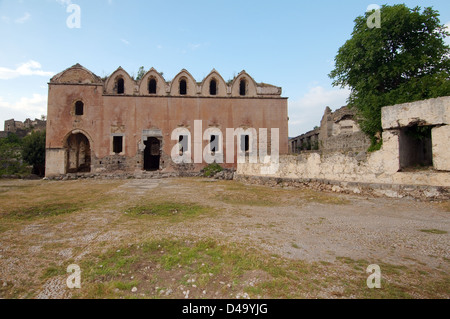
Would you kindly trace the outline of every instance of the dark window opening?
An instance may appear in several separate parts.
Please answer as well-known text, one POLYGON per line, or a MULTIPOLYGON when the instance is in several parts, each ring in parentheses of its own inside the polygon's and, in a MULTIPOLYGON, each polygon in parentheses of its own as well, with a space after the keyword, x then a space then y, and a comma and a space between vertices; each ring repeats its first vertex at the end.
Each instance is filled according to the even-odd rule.
POLYGON ((179 91, 180 95, 186 95, 187 93, 187 85, 186 80, 181 80, 179 86, 179 91))
POLYGON ((81 101, 77 101, 75 104, 75 115, 80 116, 84 114, 84 103, 81 101))
POLYGON ((154 137, 148 137, 146 141, 144 143, 146 146, 144 152, 144 170, 149 171, 155 171, 160 169, 160 161, 161 157, 160 144, 160 140, 154 137))
POLYGON ((217 84, 215 80, 211 80, 210 85, 210 95, 216 95, 217 93, 217 84))
POLYGON ((156 94, 157 92, 157 83, 155 79, 150 79, 149 84, 149 89, 148 87, 149 93, 150 94, 156 94))
POLYGON ((179 153, 180 155, 184 155, 184 153, 188 151, 188 135, 180 135, 179 138, 179 153))
POLYGON ((241 135, 241 151, 244 152, 249 152, 250 148, 249 141, 249 135, 241 135))
POLYGON ((113 152, 116 154, 122 153, 123 149, 123 136, 114 136, 113 139, 113 152))
POLYGON ((415 126, 401 129, 399 142, 400 168, 402 169, 412 168, 414 169, 431 166, 433 165, 432 146, 432 136, 431 134, 432 126, 415 126))
POLYGON ((219 136, 217 135, 211 135, 210 140, 210 150, 214 155, 219 149, 219 136))
POLYGON ((241 80, 240 83, 240 94, 241 96, 245 96, 246 94, 246 80, 241 80))
POLYGON ((117 85, 117 94, 124 94, 125 89, 124 85, 124 81, 121 77, 119 80, 118 78, 117 85))

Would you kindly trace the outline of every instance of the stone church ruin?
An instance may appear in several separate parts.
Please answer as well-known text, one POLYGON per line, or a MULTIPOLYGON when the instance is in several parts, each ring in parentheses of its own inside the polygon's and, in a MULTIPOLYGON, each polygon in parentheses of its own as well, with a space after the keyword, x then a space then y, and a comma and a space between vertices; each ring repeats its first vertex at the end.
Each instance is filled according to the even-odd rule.
MULTIPOLYGON (((107 173, 126 172, 131 174, 148 171, 170 172, 189 171, 200 171, 207 163, 177 164, 172 161, 171 152, 174 147, 179 147, 181 152, 190 152, 194 149, 203 149, 217 138, 213 133, 215 129, 225 132, 227 128, 244 129, 279 129, 279 154, 288 154, 288 120, 287 99, 281 96, 282 91, 280 87, 256 82, 243 70, 228 84, 215 69, 201 82, 198 82, 184 69, 171 81, 166 81, 161 74, 154 69, 150 69, 141 80, 136 81, 124 70, 120 67, 108 77, 102 79, 87 69, 77 64, 54 76, 49 82, 46 151, 46 177, 52 177, 73 173, 107 173), (190 137, 194 135, 194 121, 201 121, 203 137, 199 143, 190 137), (172 132, 177 129, 183 129, 185 140, 179 136, 173 137, 172 132)), ((235 159, 221 164, 226 168, 236 169, 237 150, 233 150, 235 159)), ((235 140, 249 141, 247 137, 235 136, 235 140)))

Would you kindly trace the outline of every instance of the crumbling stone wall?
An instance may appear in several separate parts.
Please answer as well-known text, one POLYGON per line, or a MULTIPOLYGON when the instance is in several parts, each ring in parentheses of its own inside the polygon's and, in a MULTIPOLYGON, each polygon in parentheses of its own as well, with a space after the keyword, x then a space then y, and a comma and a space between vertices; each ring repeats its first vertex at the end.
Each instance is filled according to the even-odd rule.
POLYGON ((355 112, 347 107, 343 107, 333 112, 327 107, 321 120, 320 127, 294 138, 289 141, 291 153, 299 153, 306 150, 319 150, 324 153, 341 152, 365 152, 369 147, 371 142, 367 135, 362 132, 357 122, 355 112))
POLYGON ((332 190, 336 191, 349 190, 357 193, 361 192, 361 187, 382 190, 387 196, 396 197, 406 196, 408 191, 420 189, 414 196, 433 198, 449 199, 450 189, 450 96, 441 98, 387 107, 382 109, 383 137, 383 145, 380 151, 372 153, 361 152, 303 153, 299 155, 281 156, 279 160, 278 169, 275 173, 268 175, 263 174, 266 168, 275 164, 270 162, 254 164, 247 163, 238 165, 237 172, 238 178, 272 180, 295 180, 302 183, 317 182, 336 186, 332 190), (413 153, 417 150, 411 143, 405 142, 404 129, 418 124, 424 126, 433 126, 432 133, 432 154, 433 166, 427 169, 413 170, 404 170, 406 158, 422 155, 413 153), (355 184, 362 186, 354 188, 355 184))

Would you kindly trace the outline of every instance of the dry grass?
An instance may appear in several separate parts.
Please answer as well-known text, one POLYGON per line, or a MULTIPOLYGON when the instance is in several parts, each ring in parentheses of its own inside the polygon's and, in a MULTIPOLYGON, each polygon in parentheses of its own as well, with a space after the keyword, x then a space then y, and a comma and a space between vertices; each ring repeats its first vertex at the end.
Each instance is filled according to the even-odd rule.
MULTIPOLYGON (((399 266, 378 261, 382 271, 382 289, 372 290, 366 286, 368 260, 355 260, 348 258, 337 258, 335 262, 309 262, 286 258, 261 247, 272 240, 265 237, 260 246, 244 238, 233 238, 235 230, 246 227, 263 235, 269 230, 283 231, 272 221, 265 223, 251 221, 260 208, 301 207, 310 203, 328 205, 351 205, 348 197, 308 190, 273 188, 246 185, 234 182, 215 182, 202 179, 179 179, 163 182, 157 187, 138 192, 126 186, 127 181, 73 181, 59 182, 37 181, 0 181, 0 252, 1 278, 6 284, 0 283, 0 298, 35 298, 50 281, 64 282, 67 277, 66 268, 71 263, 78 263, 82 269, 82 290, 66 291, 63 297, 84 298, 184 298, 189 289, 190 298, 234 298, 246 294, 253 298, 448 298, 450 294, 449 276, 445 271, 417 263, 410 266, 399 266), (211 227, 223 228, 223 233, 230 236, 211 237, 211 227), (246 221, 247 213, 248 225, 232 224, 234 216, 246 221), (130 291, 136 286, 137 293, 130 291)), ((291 238, 287 245, 297 251, 302 248, 291 238)), ((321 227, 325 218, 319 218, 314 227, 321 227)), ((432 228, 428 233, 436 234, 432 228)))

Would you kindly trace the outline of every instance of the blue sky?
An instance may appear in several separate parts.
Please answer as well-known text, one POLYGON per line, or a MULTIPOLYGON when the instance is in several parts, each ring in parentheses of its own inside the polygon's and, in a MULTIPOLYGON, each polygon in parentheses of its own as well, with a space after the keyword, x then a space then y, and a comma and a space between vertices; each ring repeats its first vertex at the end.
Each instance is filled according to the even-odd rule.
POLYGON ((7 119, 23 120, 46 114, 48 83, 51 76, 77 63, 81 64, 100 76, 108 75, 121 66, 131 74, 136 73, 141 65, 148 70, 151 66, 164 73, 165 80, 170 80, 184 67, 200 82, 214 67, 226 81, 244 69, 258 82, 268 83, 283 87, 283 96, 289 97, 289 136, 297 136, 317 126, 327 105, 334 110, 344 105, 349 91, 332 87, 328 74, 334 67, 333 61, 338 49, 351 35, 354 19, 365 12, 370 4, 387 4, 404 3, 408 6, 432 6, 440 12, 442 24, 450 24, 450 0, 424 1, 386 1, 382 2, 354 0, 336 1, 327 0, 299 1, 231 0, 227 1, 205 0, 200 1, 76 0, 0 0, 0 130, 7 119), (65 22, 71 14, 66 11, 70 3, 79 5, 81 9, 81 28, 69 28, 65 22))

